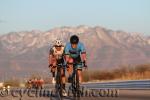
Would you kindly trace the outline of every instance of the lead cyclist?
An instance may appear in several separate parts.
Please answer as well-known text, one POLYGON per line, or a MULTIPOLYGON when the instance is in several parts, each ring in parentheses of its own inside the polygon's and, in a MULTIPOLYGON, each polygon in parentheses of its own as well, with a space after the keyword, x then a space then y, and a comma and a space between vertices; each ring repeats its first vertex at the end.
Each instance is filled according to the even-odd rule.
POLYGON ((79 76, 79 83, 83 82, 82 81, 82 70, 84 66, 86 70, 87 69, 87 65, 86 52, 84 45, 84 44, 79 41, 79 37, 76 35, 72 35, 70 38, 70 42, 66 44, 64 51, 65 56, 65 60, 67 64, 67 70, 69 75, 68 80, 68 82, 71 82, 72 80, 73 67, 73 63, 76 63, 76 66, 78 70, 77 69, 77 73, 79 76))

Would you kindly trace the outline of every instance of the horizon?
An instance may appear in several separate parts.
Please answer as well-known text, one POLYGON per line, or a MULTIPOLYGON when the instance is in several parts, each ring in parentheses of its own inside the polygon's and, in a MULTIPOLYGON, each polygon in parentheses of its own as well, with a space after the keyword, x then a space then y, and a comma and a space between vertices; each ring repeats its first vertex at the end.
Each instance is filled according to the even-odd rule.
POLYGON ((64 26, 54 27, 47 30, 41 30, 37 29, 27 30, 13 31, 5 33, 6 34, 0 34, 0 36, 7 35, 11 33, 13 33, 26 32, 24 31, 29 32, 35 31, 46 32, 52 30, 56 28, 64 28, 65 27, 74 28, 82 26, 86 26, 90 28, 99 27, 104 28, 108 30, 115 31, 113 32, 120 31, 131 34, 139 34, 140 36, 144 36, 149 37, 150 35, 150 34, 143 34, 139 32, 129 32, 125 30, 121 30, 120 28, 120 30, 116 30, 105 27, 96 25, 96 26, 82 25, 78 25, 76 26, 64 26))
POLYGON ((55 27, 74 26, 84 25, 92 27, 94 26, 98 26, 113 30, 122 30, 126 32, 133 33, 133 32, 138 33, 140 33, 146 35, 150 35, 150 30, 148 26, 150 26, 150 15, 149 11, 150 7, 150 1, 148 0, 128 0, 124 1, 116 0, 110 1, 98 0, 90 1, 86 0, 66 1, 60 1, 56 0, 56 1, 49 0, 41 1, 43 0, 36 1, 38 0, 28 0, 24 1, 16 0, 11 1, 9 0, 3 0, 5 1, 0 1, 0 13, 1 11, 0 20, 0 35, 2 35, 6 34, 10 32, 29 31, 34 30, 46 31, 55 28, 55 27))

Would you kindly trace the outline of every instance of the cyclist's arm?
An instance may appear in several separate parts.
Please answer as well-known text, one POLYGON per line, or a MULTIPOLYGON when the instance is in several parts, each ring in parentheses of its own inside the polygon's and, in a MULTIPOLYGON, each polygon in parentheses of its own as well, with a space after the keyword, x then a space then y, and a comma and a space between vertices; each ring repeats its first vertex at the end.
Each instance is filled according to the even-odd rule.
POLYGON ((82 43, 80 47, 81 49, 81 59, 82 61, 86 61, 86 50, 83 44, 82 43))
POLYGON ((49 65, 53 64, 52 63, 53 51, 54 53, 53 48, 51 48, 49 52, 49 65))
POLYGON ((83 61, 84 65, 84 67, 87 67, 87 59, 86 54, 86 50, 83 44, 82 43, 80 49, 81 47, 81 60, 83 61))
POLYGON ((85 61, 87 61, 86 52, 82 52, 81 55, 82 62, 83 61, 87 62, 85 61))
POLYGON ((66 63, 69 62, 69 55, 70 55, 68 43, 65 47, 64 51, 64 55, 66 63))

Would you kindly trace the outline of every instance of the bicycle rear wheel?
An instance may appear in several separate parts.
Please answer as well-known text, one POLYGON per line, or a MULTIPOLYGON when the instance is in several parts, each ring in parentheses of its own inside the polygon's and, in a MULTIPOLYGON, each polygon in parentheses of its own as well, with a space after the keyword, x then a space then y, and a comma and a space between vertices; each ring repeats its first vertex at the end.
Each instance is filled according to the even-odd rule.
POLYGON ((58 67, 57 69, 56 82, 55 89, 56 87, 56 92, 59 98, 60 97, 61 99, 62 95, 62 87, 61 74, 61 68, 58 67))
POLYGON ((76 85, 75 83, 76 87, 76 93, 77 97, 80 97, 80 85, 79 80, 78 69, 76 71, 76 85))

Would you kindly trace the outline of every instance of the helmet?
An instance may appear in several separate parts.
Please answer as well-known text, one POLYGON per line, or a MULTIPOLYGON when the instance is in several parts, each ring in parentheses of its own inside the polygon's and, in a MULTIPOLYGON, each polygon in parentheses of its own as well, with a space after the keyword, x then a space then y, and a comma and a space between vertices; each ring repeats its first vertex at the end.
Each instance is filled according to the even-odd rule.
POLYGON ((70 43, 73 44, 78 44, 79 40, 78 36, 76 35, 72 35, 70 38, 70 43))
POLYGON ((63 43, 62 42, 60 39, 59 39, 55 40, 55 41, 54 45, 57 46, 62 46, 63 43))

